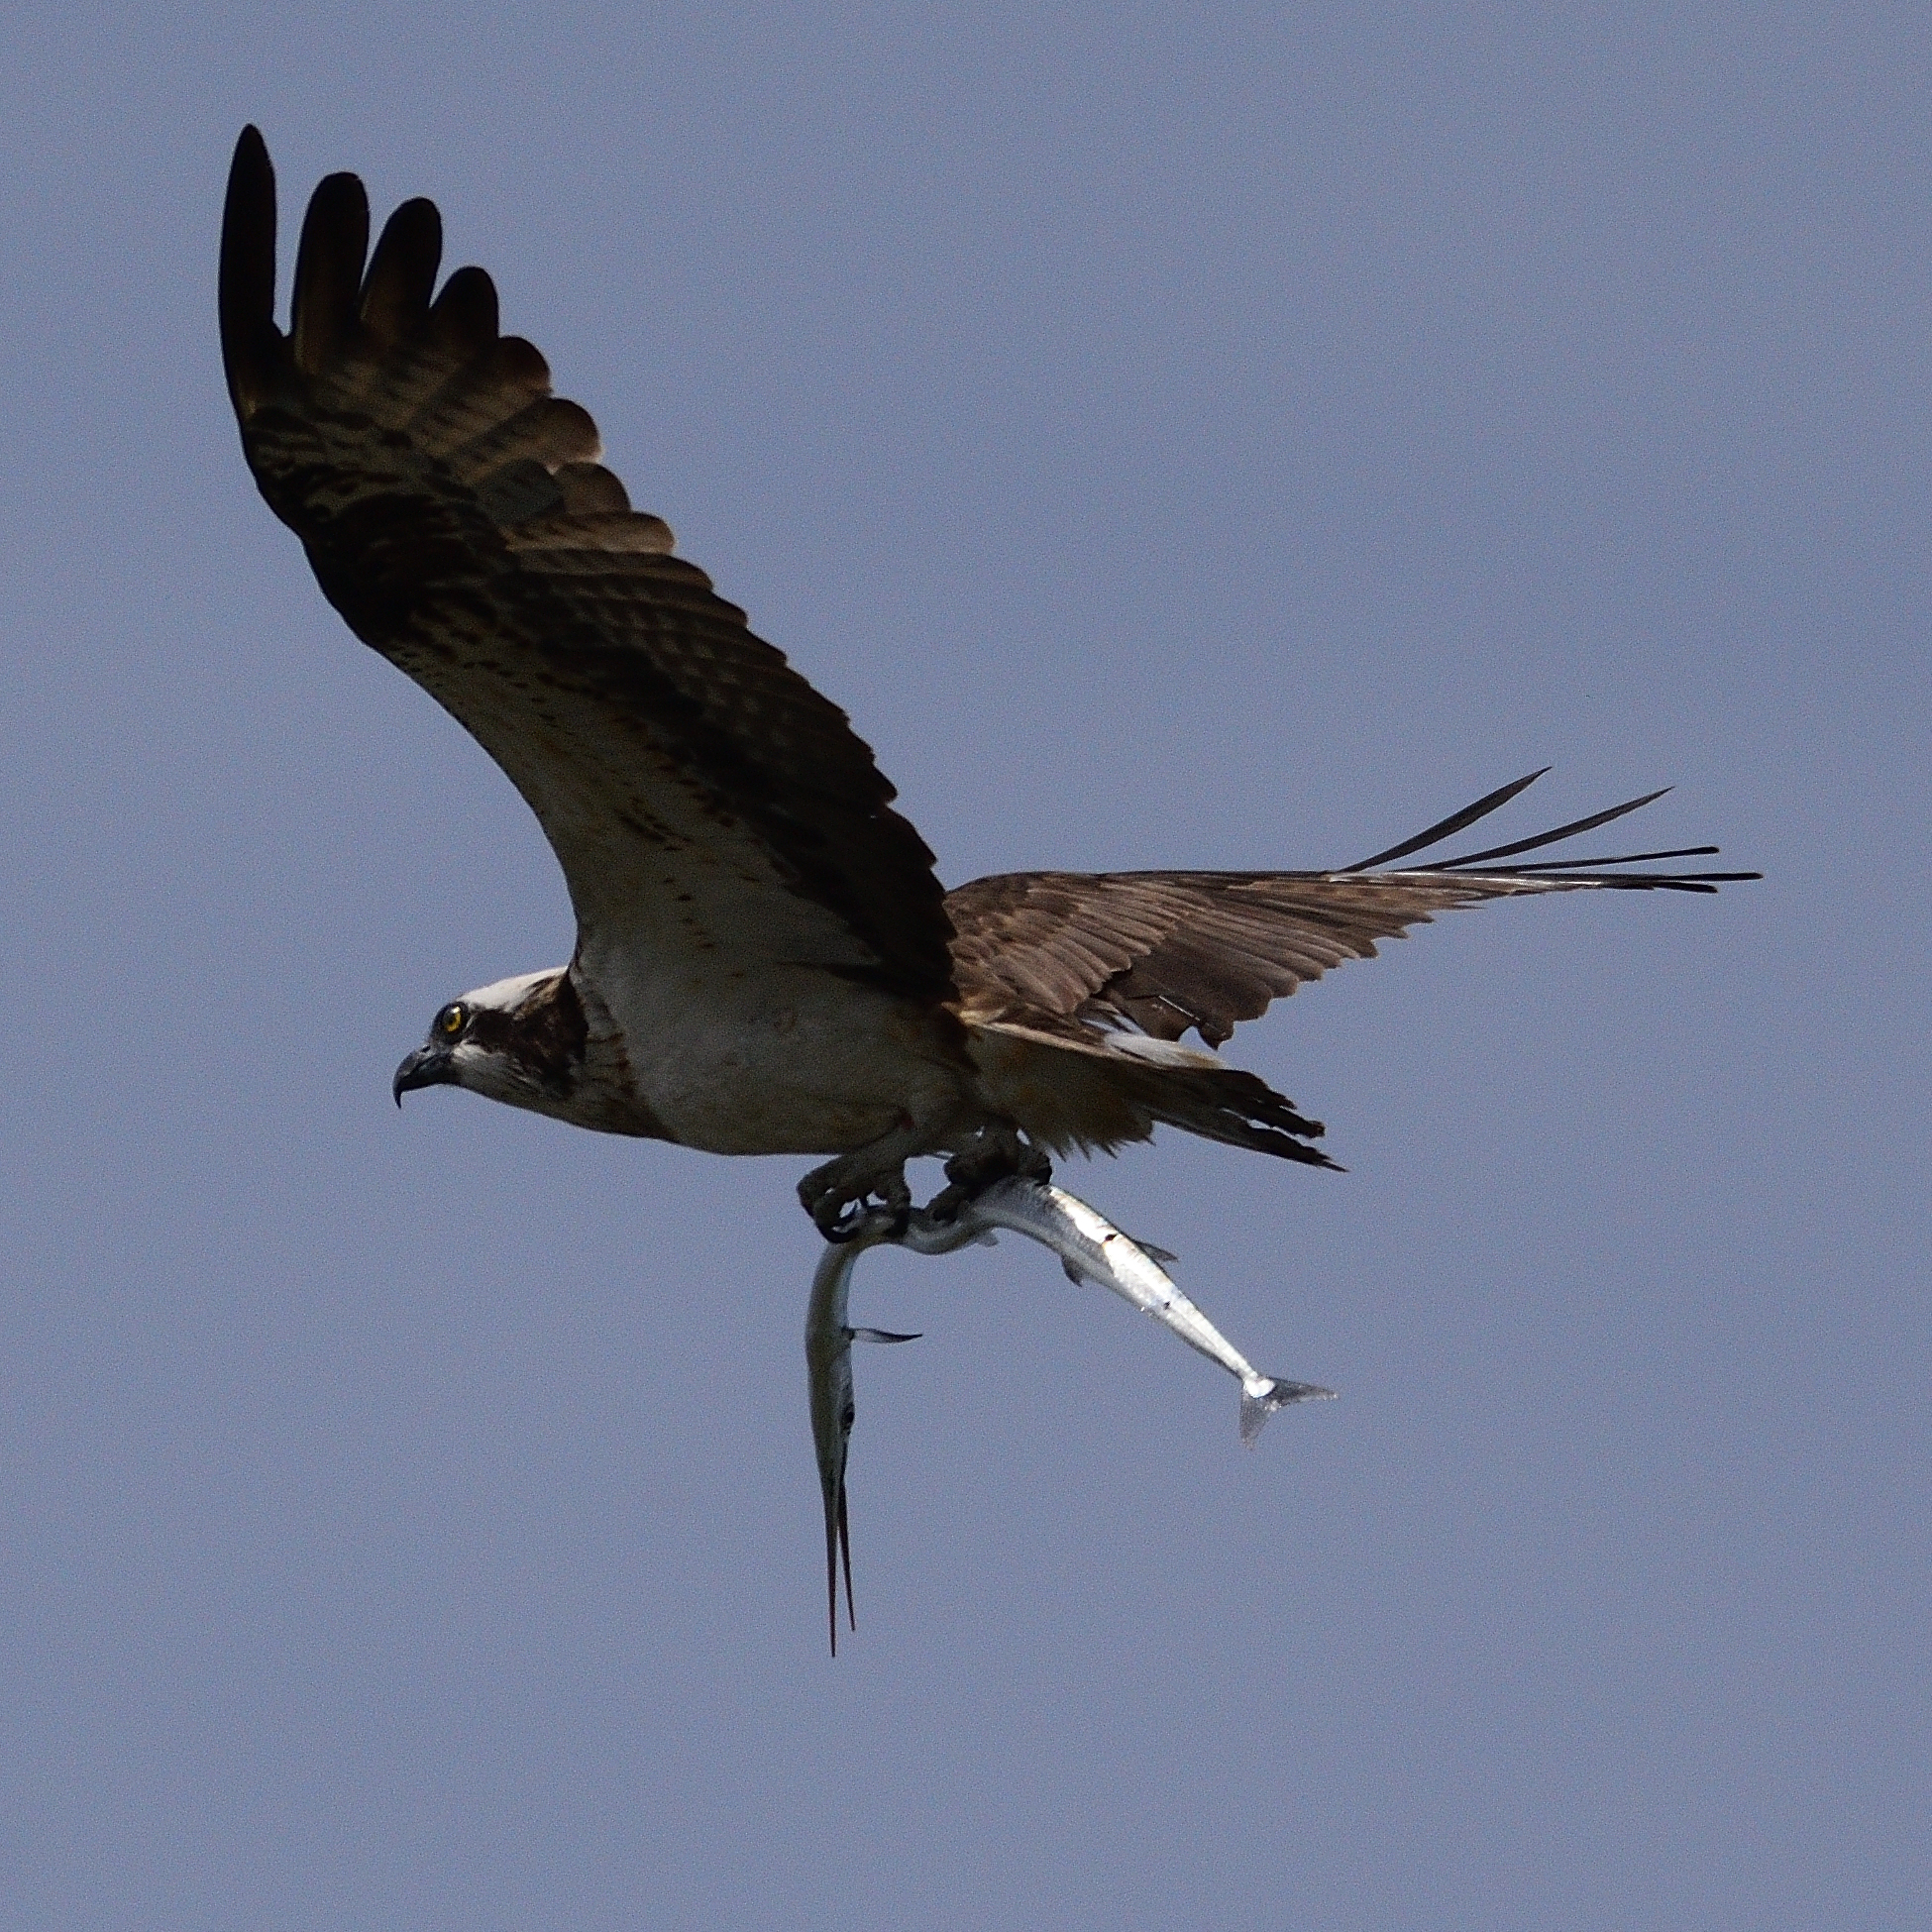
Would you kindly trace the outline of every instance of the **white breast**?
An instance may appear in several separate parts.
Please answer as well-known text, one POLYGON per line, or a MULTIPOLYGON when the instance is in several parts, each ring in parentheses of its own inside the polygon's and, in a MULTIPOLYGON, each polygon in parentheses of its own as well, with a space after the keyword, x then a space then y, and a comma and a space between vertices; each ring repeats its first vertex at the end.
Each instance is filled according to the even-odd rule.
POLYGON ((799 966, 726 967, 708 958, 642 956, 630 948, 600 947, 588 935, 575 967, 594 1040, 603 1033, 619 1051, 634 1097, 683 1144, 720 1153, 833 1154, 851 1151, 912 1121, 952 1119, 965 1099, 965 1073, 934 1044, 931 1026, 917 1008, 837 975, 799 966))

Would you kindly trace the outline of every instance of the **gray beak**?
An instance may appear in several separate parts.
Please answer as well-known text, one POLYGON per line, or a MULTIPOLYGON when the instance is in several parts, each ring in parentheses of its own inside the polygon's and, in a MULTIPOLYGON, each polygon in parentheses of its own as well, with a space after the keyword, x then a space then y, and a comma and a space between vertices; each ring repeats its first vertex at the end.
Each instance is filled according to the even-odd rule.
POLYGON ((458 1076, 451 1051, 440 1043, 431 1042, 409 1054, 396 1069, 392 1084, 392 1094, 398 1108, 405 1092, 439 1084, 458 1084, 458 1076))

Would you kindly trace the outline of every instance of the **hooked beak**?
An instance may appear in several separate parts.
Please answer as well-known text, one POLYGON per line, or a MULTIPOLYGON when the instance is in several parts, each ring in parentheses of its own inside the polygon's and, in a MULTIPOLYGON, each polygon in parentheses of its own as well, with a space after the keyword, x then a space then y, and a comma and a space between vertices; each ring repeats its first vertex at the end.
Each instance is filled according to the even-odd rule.
POLYGON ((409 1054, 396 1069, 392 1084, 392 1095, 399 1109, 404 1092, 439 1084, 460 1084, 452 1053, 440 1043, 431 1042, 409 1054))

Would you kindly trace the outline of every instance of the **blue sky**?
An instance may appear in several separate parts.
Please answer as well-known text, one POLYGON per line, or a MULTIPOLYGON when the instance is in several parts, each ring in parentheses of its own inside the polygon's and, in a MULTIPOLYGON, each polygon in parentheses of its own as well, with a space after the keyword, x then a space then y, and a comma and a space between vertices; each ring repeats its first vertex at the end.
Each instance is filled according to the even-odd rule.
POLYGON ((1927 1914, 1925 1250, 1929 55, 1916 8, 1151 7, 36 9, 5 30, 5 340, 4 1065, 0 1920, 23 1927, 1904 1926, 1927 1914), (1339 1177, 1171 1138, 1063 1178, 1181 1259, 1181 1283, 1263 1364, 1341 1389, 1240 1454, 1227 1380, 1032 1248, 864 1262, 856 1318, 925 1338, 861 1359, 852 1499, 860 1632, 827 1661, 800 1334, 814 1245, 786 1161, 732 1162, 583 1134, 454 1094, 389 1107, 387 1076, 446 997, 568 956, 569 906, 535 823, 461 729, 344 630, 248 480, 220 384, 212 267, 228 151, 254 119, 277 160, 285 224, 322 171, 357 168, 379 210, 423 192, 603 432, 611 466, 872 742, 951 882, 1012 868, 1345 864, 1537 765, 1556 768, 1499 829, 1528 831, 1668 782, 1643 842, 1714 840, 1769 879, 1711 900, 1581 898, 1455 914, 1282 1005, 1230 1049, 1329 1124, 1339 1177))

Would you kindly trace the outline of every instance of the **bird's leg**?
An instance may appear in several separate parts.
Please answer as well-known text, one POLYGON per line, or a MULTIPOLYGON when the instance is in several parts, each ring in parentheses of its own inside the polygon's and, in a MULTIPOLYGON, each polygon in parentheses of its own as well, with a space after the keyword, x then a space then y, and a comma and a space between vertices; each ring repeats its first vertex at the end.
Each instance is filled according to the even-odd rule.
POLYGON ((912 1204, 904 1164, 912 1150, 899 1144, 904 1136, 894 1134, 812 1170, 799 1184, 800 1200, 827 1242, 849 1242, 865 1226, 875 1195, 893 1218, 890 1239, 905 1234, 912 1204))
POLYGON ((1012 1126, 983 1127, 971 1142, 946 1163, 945 1171, 949 1185, 935 1197, 924 1212, 930 1220, 943 1224, 952 1221, 967 1204, 999 1180, 1016 1176, 1042 1184, 1050 1181, 1052 1170, 1048 1156, 1012 1126))

